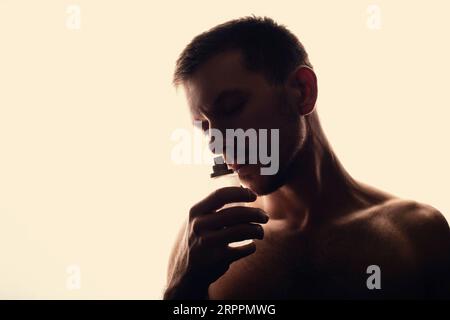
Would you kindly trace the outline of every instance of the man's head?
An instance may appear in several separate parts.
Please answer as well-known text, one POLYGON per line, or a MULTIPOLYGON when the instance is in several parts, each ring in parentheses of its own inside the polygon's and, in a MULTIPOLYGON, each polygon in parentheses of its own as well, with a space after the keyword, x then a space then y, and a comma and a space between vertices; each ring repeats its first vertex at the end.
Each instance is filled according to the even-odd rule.
MULTIPOLYGON (((279 129, 279 153, 278 157, 279 169, 275 175, 260 175, 260 163, 239 168, 241 182, 259 194, 267 194, 281 186, 289 173, 290 164, 302 149, 311 133, 311 127, 308 123, 308 115, 313 113, 317 95, 317 81, 303 46, 292 33, 269 18, 246 17, 225 23, 195 37, 182 53, 177 61, 173 82, 175 86, 183 85, 193 119, 202 122, 204 129, 217 129, 225 135, 226 129, 269 129, 279 129)), ((224 149, 215 151, 225 154, 225 148, 232 141, 225 141, 224 149)), ((268 137, 268 150, 274 150, 268 137)), ((231 159, 226 159, 227 163, 237 162, 231 159)))

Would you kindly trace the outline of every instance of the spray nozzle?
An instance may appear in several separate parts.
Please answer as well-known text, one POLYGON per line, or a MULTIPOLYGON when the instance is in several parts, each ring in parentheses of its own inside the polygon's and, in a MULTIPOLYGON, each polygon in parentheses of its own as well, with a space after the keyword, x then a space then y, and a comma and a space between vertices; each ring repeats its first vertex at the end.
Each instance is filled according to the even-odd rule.
POLYGON ((213 172, 210 174, 211 178, 212 178, 228 174, 235 172, 231 169, 229 169, 224 160, 223 156, 218 156, 214 158, 213 172))

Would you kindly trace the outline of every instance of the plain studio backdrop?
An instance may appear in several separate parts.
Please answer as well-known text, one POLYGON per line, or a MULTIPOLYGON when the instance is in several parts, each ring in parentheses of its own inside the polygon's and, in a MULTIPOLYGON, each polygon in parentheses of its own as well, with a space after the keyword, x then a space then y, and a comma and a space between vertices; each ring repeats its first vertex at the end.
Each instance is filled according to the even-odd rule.
POLYGON ((448 39, 450 6, 448 1, 276 1, 34 1, 0 0, 0 298, 90 298, 160 299, 164 285, 168 255, 176 233, 190 206, 209 193, 209 165, 178 165, 170 158, 176 142, 171 139, 173 132, 181 128, 190 129, 190 121, 183 91, 176 92, 170 84, 175 60, 186 44, 196 35, 222 22, 247 15, 268 16, 287 26, 305 45, 318 77, 319 95, 317 106, 323 127, 335 151, 348 171, 357 179, 402 197, 431 204, 450 218, 450 202, 448 191, 450 153, 448 149, 450 104, 449 88, 450 50, 448 39))

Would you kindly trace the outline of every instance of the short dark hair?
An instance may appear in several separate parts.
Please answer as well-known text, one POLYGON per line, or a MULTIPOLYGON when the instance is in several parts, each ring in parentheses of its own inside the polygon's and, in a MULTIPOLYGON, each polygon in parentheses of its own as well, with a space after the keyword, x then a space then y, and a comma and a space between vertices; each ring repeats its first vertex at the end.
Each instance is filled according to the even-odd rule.
POLYGON ((270 84, 275 85, 285 83, 290 73, 294 71, 297 66, 304 64, 312 68, 307 53, 297 37, 293 34, 283 25, 278 24, 270 18, 250 16, 233 20, 220 24, 213 28, 196 36, 181 53, 177 61, 173 79, 173 83, 175 87, 189 79, 201 65, 214 55, 232 49, 239 49, 243 55, 245 67, 250 71, 262 73, 270 84))

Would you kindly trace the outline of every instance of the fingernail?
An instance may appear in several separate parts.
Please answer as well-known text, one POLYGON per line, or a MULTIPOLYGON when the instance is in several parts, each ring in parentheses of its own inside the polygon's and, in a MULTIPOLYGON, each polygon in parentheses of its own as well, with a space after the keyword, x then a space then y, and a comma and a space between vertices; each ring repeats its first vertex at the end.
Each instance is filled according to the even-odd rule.
POLYGON ((260 209, 259 210, 259 211, 264 220, 262 221, 267 222, 269 220, 269 216, 266 214, 264 210, 260 209))
POLYGON ((259 234, 260 234, 259 238, 262 239, 263 239, 264 235, 264 230, 262 226, 261 225, 257 225, 259 226, 259 234))
POLYGON ((257 197, 256 193, 254 193, 251 189, 247 188, 246 187, 248 194, 249 192, 249 197, 252 199, 256 199, 257 197))

